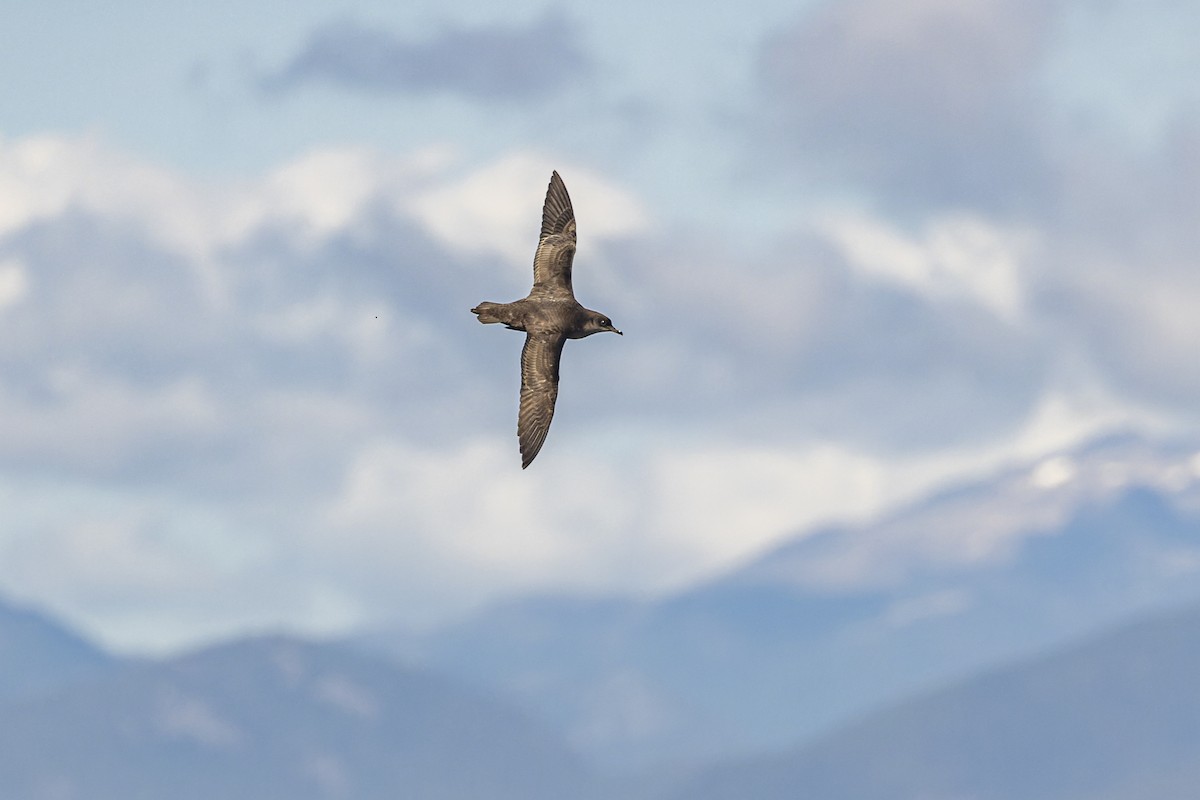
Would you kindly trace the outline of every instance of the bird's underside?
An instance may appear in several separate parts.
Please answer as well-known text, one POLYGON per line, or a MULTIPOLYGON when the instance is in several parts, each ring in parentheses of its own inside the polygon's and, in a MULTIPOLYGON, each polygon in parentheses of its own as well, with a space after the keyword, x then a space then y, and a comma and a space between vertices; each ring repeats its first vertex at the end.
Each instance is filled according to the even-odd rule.
POLYGON ((511 329, 527 332, 521 358, 521 387, 517 429, 523 468, 528 467, 543 446, 554 412, 558 392, 559 368, 563 347, 567 338, 582 338, 600 331, 618 332, 604 315, 584 308, 574 298, 571 275, 576 239, 576 224, 570 198, 558 173, 554 171, 547 191, 538 246, 534 257, 534 283, 529 295, 524 299, 505 304, 484 302, 472 309, 482 324, 499 323, 511 329))

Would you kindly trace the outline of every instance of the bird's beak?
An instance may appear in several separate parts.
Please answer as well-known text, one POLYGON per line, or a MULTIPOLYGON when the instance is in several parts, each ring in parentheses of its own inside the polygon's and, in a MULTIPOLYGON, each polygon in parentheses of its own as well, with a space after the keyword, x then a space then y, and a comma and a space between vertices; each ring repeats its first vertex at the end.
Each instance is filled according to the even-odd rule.
POLYGON ((623 333, 615 328, 610 328, 611 331, 623 336, 623 333))

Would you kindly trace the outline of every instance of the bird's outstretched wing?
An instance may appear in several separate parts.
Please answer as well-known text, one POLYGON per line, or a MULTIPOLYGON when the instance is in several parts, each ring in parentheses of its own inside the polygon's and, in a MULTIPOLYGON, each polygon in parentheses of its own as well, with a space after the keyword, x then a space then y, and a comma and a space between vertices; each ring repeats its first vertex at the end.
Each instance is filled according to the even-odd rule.
POLYGON ((551 177, 544 205, 539 243, 535 254, 533 294, 545 296, 564 296, 573 297, 571 275, 573 259, 576 247, 576 224, 572 204, 562 179, 555 170, 551 177))
POLYGON ((531 332, 527 336, 521 358, 521 386, 518 423, 518 436, 522 458, 522 468, 528 467, 540 450, 545 440, 553 416, 558 390, 560 361, 565 339, 562 335, 531 332))

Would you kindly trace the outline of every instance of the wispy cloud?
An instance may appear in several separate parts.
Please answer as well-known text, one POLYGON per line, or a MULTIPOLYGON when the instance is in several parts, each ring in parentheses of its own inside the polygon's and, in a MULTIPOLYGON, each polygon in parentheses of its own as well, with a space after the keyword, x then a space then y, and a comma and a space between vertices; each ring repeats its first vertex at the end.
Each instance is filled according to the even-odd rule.
POLYGON ((335 21, 313 31, 305 45, 280 70, 263 78, 262 87, 269 91, 289 91, 315 83, 327 83, 350 89, 389 94, 449 93, 486 101, 528 101, 549 98, 587 77, 594 65, 574 24, 558 14, 548 13, 524 26, 447 26, 425 40, 414 40, 384 29, 354 21, 335 21))

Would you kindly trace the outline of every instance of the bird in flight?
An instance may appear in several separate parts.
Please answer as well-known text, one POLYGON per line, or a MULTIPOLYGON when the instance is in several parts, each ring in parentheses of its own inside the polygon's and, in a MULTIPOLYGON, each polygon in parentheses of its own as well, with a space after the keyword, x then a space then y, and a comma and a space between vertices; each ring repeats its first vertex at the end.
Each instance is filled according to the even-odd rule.
POLYGON ((535 253, 533 287, 526 298, 510 303, 483 302, 471 310, 482 324, 503 323, 508 329, 526 332, 526 338, 521 357, 521 386, 517 429, 523 469, 529 466, 542 447, 552 419, 558 391, 560 362, 565 341, 607 331, 621 334, 605 314, 585 308, 575 300, 572 285, 572 267, 576 246, 576 223, 572 204, 563 181, 555 170, 551 177, 544 204, 539 242, 535 253))

